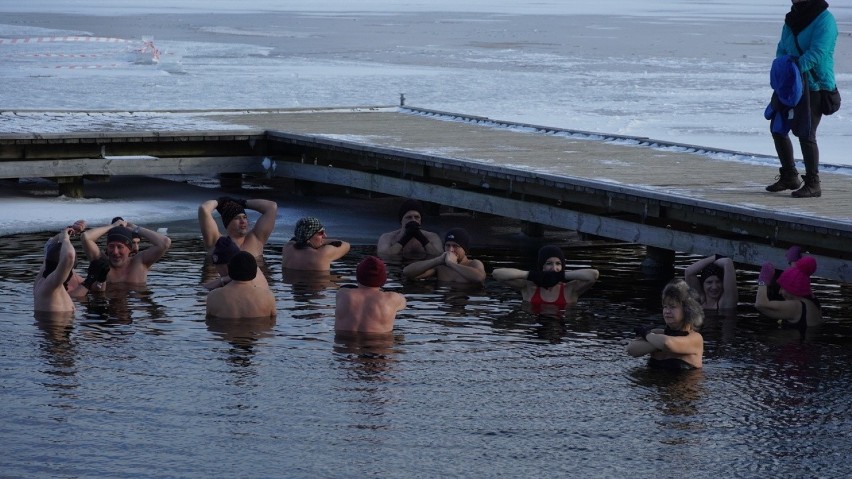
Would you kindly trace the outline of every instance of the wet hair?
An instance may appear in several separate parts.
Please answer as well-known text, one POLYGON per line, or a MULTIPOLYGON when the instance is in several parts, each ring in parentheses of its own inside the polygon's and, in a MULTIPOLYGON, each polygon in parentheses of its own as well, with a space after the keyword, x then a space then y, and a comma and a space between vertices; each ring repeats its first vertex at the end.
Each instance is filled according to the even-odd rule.
POLYGON ((724 278, 724 269, 713 262, 705 267, 701 270, 698 276, 700 283, 703 286, 706 280, 713 276, 717 276, 721 282, 724 278))
POLYGON ((700 297, 697 292, 686 283, 687 282, 679 277, 670 281, 664 288, 662 294, 662 303, 664 304, 669 301, 682 305, 684 314, 683 321, 684 325, 689 325, 694 329, 700 328, 703 323, 704 317, 704 311, 700 301, 700 297))

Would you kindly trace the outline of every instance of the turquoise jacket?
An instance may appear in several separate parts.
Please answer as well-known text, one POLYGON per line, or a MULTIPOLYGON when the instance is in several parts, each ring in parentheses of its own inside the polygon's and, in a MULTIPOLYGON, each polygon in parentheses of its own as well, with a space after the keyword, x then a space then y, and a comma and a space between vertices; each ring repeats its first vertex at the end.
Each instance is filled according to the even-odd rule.
POLYGON ((803 30, 798 34, 798 43, 804 53, 798 51, 791 29, 785 24, 776 51, 776 58, 785 55, 791 55, 799 58, 798 63, 801 70, 805 72, 808 83, 808 89, 812 91, 823 90, 832 90, 836 87, 834 72, 834 51, 838 33, 836 22, 833 15, 826 9, 818 16, 803 30))

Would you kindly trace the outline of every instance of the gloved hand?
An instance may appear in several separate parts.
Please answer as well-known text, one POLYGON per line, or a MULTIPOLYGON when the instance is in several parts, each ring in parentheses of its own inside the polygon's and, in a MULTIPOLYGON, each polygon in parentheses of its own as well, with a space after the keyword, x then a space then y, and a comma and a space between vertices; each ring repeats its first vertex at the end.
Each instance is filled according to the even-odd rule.
POLYGON ((105 256, 101 255, 100 257, 90 263, 87 271, 87 275, 82 284, 88 289, 91 289, 92 285, 96 282, 102 283, 106 281, 110 268, 109 262, 105 256))
POLYGON ((342 241, 338 240, 334 240, 327 243, 325 244, 330 245, 336 247, 341 247, 342 245, 342 241))
POLYGON ((770 262, 766 262, 762 265, 758 279, 759 283, 768 284, 774 279, 775 271, 774 265, 770 262))
POLYGON ((540 287, 550 288, 560 283, 565 281, 563 272, 553 271, 530 271, 528 274, 527 279, 540 287))
POLYGON ((798 261, 802 256, 802 248, 799 246, 791 246, 787 251, 785 256, 788 264, 798 261))
POLYGON ((634 328, 637 340, 639 338, 643 339, 656 327, 653 325, 641 325, 634 328))
POLYGON ((403 246, 405 246, 411 239, 415 238, 418 233, 422 236, 422 232, 420 232, 420 224, 416 221, 412 220, 405 224, 405 234, 397 242, 403 246))
POLYGON ((415 239, 422 244, 421 245, 425 248, 429 243, 428 239, 419 228, 418 228, 414 236, 414 240, 415 239))
POLYGON ((716 253, 714 257, 714 262, 720 260, 718 259, 727 258, 727 256, 716 253))

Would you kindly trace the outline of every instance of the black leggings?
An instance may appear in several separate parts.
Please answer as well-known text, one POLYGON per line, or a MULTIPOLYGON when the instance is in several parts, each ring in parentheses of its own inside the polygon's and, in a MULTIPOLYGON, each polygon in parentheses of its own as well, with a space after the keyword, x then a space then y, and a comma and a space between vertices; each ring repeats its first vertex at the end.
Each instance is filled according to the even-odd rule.
MULTIPOLYGON (((799 141, 806 170, 806 174, 811 175, 818 175, 819 153, 816 137, 816 131, 822 117, 821 108, 821 96, 819 91, 809 91, 810 108, 811 118, 811 126, 809 135, 805 138, 799 138, 799 141)), ((772 134, 777 154, 783 169, 791 170, 795 169, 795 162, 792 142, 788 134, 784 135, 772 134)))

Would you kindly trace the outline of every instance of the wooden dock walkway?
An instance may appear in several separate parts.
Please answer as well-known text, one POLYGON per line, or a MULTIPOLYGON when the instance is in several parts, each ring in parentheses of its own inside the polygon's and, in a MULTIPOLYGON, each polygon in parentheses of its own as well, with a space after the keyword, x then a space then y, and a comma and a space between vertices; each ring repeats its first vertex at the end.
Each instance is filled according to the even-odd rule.
POLYGON ((201 171, 262 173, 301 180, 335 184, 438 203, 670 250, 703 254, 720 253, 755 266, 768 259, 781 267, 785 249, 792 244, 805 245, 819 262, 818 276, 852 282, 852 194, 849 173, 822 170, 823 198, 793 199, 788 192, 772 194, 763 189, 777 175, 777 162, 769 157, 641 139, 520 124, 413 108, 377 108, 225 113, 205 118, 245 126, 245 130, 206 132, 171 132, 74 135, 0 135, 0 171, 3 177, 23 176, 27 166, 45 168, 45 161, 57 168, 60 148, 82 175, 138 174, 139 170, 155 174, 197 174, 201 171), (146 160, 104 163, 105 155, 71 150, 95 144, 113 154, 152 155, 146 160), (53 145, 52 153, 36 153, 39 143, 53 145), (260 164, 263 160, 274 163, 274 171, 260 164))

